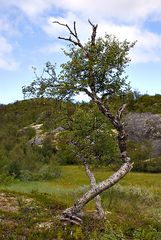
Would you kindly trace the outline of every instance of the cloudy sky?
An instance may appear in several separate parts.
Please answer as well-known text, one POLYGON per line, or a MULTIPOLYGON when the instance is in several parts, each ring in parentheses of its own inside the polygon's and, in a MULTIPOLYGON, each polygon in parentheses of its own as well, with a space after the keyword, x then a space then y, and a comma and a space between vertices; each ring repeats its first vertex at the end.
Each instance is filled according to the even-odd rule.
POLYGON ((57 39, 58 36, 67 36, 63 28, 52 23, 53 21, 58 20, 72 25, 73 21, 77 21, 78 31, 83 42, 89 39, 91 30, 88 24, 88 18, 94 23, 98 23, 98 36, 103 36, 105 32, 110 34, 114 34, 121 40, 127 39, 131 41, 137 40, 137 44, 130 54, 132 61, 127 70, 132 87, 143 93, 155 94, 157 93, 161 94, 161 0, 44 0, 0 0, 0 93, 0 103, 10 103, 23 98, 22 91, 22 86, 30 84, 34 77, 31 66, 36 66, 41 70, 45 62, 50 61, 57 64, 57 71, 59 71, 59 65, 65 61, 61 48, 65 48, 66 43, 57 39))

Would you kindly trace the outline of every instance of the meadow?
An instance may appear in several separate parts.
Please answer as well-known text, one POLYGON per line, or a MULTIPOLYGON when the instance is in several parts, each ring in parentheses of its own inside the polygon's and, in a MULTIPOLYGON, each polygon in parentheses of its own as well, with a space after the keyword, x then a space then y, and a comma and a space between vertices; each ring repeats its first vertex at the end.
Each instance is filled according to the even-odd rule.
MULTIPOLYGON (((98 239, 102 240, 107 239, 114 239, 157 240, 161 239, 161 174, 137 173, 132 172, 125 177, 121 182, 109 190, 102 194, 102 200, 104 208, 106 212, 106 220, 102 221, 98 221, 95 216, 95 206, 94 201, 87 205, 85 211, 84 223, 81 227, 69 226, 64 228, 59 221, 59 217, 62 211, 67 207, 71 206, 74 201, 84 192, 89 188, 89 183, 82 166, 63 166, 60 178, 55 179, 48 181, 41 181, 30 182, 14 181, 0 185, 0 210, 1 214, 0 229, 1 239, 61 239, 65 240, 70 239, 98 239)), ((97 181, 101 181, 113 173, 106 168, 102 168, 94 170, 97 181)))

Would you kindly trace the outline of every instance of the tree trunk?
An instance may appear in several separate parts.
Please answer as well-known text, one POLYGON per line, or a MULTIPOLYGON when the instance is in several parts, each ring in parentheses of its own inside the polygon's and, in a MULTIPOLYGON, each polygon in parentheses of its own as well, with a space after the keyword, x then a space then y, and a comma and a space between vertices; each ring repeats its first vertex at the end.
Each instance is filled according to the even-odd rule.
MULTIPOLYGON (((96 180, 94 175, 91 171, 88 164, 87 164, 85 160, 83 162, 85 169, 86 173, 90 180, 91 189, 95 189, 96 187, 96 180)), ((103 219, 105 215, 104 211, 102 206, 101 199, 100 195, 97 195, 95 198, 95 199, 97 214, 99 218, 99 219, 103 219)))
POLYGON ((89 191, 85 193, 82 197, 78 199, 72 207, 65 210, 61 218, 61 221, 65 223, 65 224, 70 223, 78 225, 80 225, 82 224, 81 213, 83 207, 91 200, 104 191, 108 189, 114 185, 129 172, 132 168, 133 164, 128 162, 127 162, 123 164, 120 169, 107 179, 96 185, 95 188, 90 189, 89 191))
POLYGON ((99 109, 110 121, 118 132, 117 141, 118 139, 118 144, 120 151, 121 159, 123 163, 123 164, 118 171, 113 174, 112 176, 98 184, 93 188, 92 188, 87 192, 79 199, 75 202, 74 206, 65 210, 62 215, 61 220, 65 223, 70 223, 79 225, 82 223, 81 214, 83 208, 89 201, 93 199, 101 193, 114 185, 122 178, 132 169, 133 165, 133 163, 129 162, 132 160, 127 156, 126 145, 127 135, 124 128, 124 124, 121 121, 122 114, 125 108, 125 104, 120 108, 115 116, 111 113, 108 106, 105 106, 101 99, 94 93, 90 93, 87 91, 88 94, 97 105, 99 109))

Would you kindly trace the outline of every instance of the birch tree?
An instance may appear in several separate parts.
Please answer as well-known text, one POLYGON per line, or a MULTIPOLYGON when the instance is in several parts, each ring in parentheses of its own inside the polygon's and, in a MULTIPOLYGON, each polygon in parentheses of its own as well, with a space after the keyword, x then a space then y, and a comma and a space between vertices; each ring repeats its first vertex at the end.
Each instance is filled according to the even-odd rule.
MULTIPOLYGON (((99 110, 104 116, 110 122, 117 133, 117 141, 120 154, 120 161, 122 164, 120 168, 111 176, 98 184, 94 183, 90 190, 88 191, 73 204, 73 206, 67 209, 62 213, 61 220, 66 223, 73 223, 79 225, 82 223, 82 216, 83 207, 90 201, 114 185, 119 181, 132 169, 133 165, 130 158, 127 153, 127 145, 126 147, 127 135, 122 120, 122 116, 126 107, 125 103, 115 112, 111 109, 110 104, 112 97, 121 95, 125 93, 129 90, 129 85, 126 81, 127 77, 125 74, 125 69, 128 65, 130 61, 129 53, 130 49, 134 47, 135 42, 130 43, 126 40, 121 42, 114 36, 105 34, 104 38, 97 38, 97 31, 98 25, 94 25, 90 20, 89 23, 91 30, 90 40, 86 43, 82 43, 77 32, 76 23, 75 21, 72 28, 67 24, 56 21, 54 23, 68 30, 69 36, 63 36, 57 37, 61 40, 63 40, 70 44, 68 52, 64 51, 69 60, 65 63, 61 65, 61 71, 57 79, 54 69, 54 67, 49 61, 46 65, 46 68, 42 71, 49 75, 49 78, 43 78, 43 73, 40 78, 38 78, 28 87, 23 87, 23 93, 26 94, 28 93, 32 95, 36 94, 38 96, 44 96, 46 93, 51 95, 56 98, 70 99, 74 96, 82 92, 89 96, 92 102, 96 104, 99 110)), ((87 174, 90 178, 89 167, 83 159, 87 174)))
POLYGON ((61 216, 61 220, 66 223, 73 223, 79 225, 82 223, 82 211, 84 206, 90 201, 100 194, 114 185, 119 181, 132 169, 133 164, 127 153, 127 149, 126 145, 127 135, 122 120, 122 115, 126 106, 125 104, 118 109, 116 113, 113 113, 110 108, 110 100, 112 96, 123 94, 128 88, 128 84, 126 83, 125 68, 130 63, 129 53, 130 49, 135 45, 135 42, 131 43, 126 40, 121 42, 114 36, 106 34, 104 38, 96 38, 98 25, 95 25, 89 21, 92 31, 90 41, 84 44, 81 41, 77 32, 76 23, 75 21, 72 28, 67 24, 56 21, 54 23, 66 28, 69 32, 69 36, 65 37, 61 36, 57 38, 71 43, 69 52, 64 52, 69 59, 68 62, 61 65, 62 69, 57 84, 56 82, 60 95, 69 98, 81 92, 86 93, 98 107, 100 111, 111 123, 117 132, 117 139, 120 152, 120 161, 122 161, 121 167, 111 176, 98 184, 94 184, 94 186, 75 202, 73 206, 65 210, 61 216))

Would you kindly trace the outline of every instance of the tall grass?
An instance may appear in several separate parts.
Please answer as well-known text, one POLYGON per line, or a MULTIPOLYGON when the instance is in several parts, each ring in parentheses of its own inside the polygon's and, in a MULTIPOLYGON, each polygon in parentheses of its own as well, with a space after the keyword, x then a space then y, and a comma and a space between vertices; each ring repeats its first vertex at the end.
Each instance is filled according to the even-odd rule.
MULTIPOLYGON (((75 234, 79 236, 77 232, 81 231, 82 238, 76 237, 72 239, 96 239, 100 240, 109 239, 120 239, 121 240, 126 239, 145 240, 143 239, 152 240, 159 240, 161 235, 161 174, 128 173, 130 174, 113 187, 101 195, 104 208, 106 212, 106 221, 103 223, 99 223, 99 221, 93 220, 93 214, 95 209, 95 205, 94 201, 87 205, 85 210, 86 214, 85 224, 83 228, 85 230, 77 230, 75 234), (88 232, 92 231, 90 238, 86 238, 83 231, 88 232)), ((6 185, 1 184, 0 188, 1 190, 14 191, 24 193, 30 193, 40 197, 41 193, 44 193, 50 196, 50 202, 60 203, 60 206, 71 206, 77 198, 89 189, 89 182, 83 168, 78 166, 66 166, 62 168, 61 178, 48 181, 21 182, 21 181, 11 182, 10 184, 6 185)), ((113 173, 109 169, 103 168, 94 171, 98 182, 111 175, 113 173)), ((46 195, 43 195, 43 201, 45 201, 46 195)), ((60 235, 64 236, 64 229, 60 235)))

